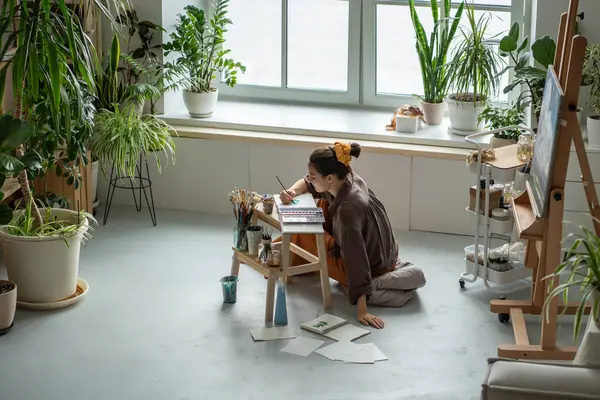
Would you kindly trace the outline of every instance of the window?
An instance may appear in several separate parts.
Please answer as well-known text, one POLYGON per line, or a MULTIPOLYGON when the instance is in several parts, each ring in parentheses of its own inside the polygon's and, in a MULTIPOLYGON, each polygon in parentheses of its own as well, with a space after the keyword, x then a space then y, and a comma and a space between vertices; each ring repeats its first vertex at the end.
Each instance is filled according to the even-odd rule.
MULTIPOLYGON (((415 103, 413 95, 422 93, 422 83, 419 63, 415 49, 414 33, 407 0, 230 0, 229 15, 233 22, 226 35, 227 45, 232 51, 231 56, 247 66, 246 74, 241 75, 236 88, 220 87, 224 95, 246 97, 332 103, 360 104, 381 106, 398 105, 401 101, 415 103)), ((517 21, 523 26, 526 0, 475 0, 476 17, 488 12, 492 16, 488 30, 492 41, 499 43, 500 35, 508 31, 512 22, 517 21)), ((416 0, 417 11, 428 34, 433 28, 429 1, 416 0)), ((505 75, 500 87, 504 87, 510 78, 505 75)), ((500 93, 498 100, 506 102, 507 96, 500 93)), ((461 0, 452 0, 454 8, 461 0)), ((466 15, 463 14, 462 23, 466 22, 466 15)))

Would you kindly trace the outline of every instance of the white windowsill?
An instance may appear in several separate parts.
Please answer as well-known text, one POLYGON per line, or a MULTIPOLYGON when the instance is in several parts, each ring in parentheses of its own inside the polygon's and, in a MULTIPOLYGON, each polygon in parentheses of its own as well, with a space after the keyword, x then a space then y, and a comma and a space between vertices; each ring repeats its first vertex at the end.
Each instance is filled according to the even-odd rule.
POLYGON ((446 116, 440 126, 423 126, 416 134, 388 131, 384 128, 391 120, 394 110, 366 109, 338 106, 296 104, 239 100, 219 99, 214 115, 208 118, 194 118, 189 115, 179 93, 172 93, 166 99, 168 110, 161 118, 171 125, 254 131, 295 135, 303 135, 344 139, 360 142, 362 140, 467 149, 474 148, 461 136, 449 133, 448 129, 450 122, 446 116))

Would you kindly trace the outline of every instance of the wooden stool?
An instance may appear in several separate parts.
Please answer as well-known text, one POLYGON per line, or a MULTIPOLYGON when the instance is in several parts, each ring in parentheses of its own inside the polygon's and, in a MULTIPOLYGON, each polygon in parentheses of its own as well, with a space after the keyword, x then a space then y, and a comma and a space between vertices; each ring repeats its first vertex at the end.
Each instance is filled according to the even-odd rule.
POLYGON ((270 267, 261 263, 256 256, 250 256, 245 252, 239 251, 234 247, 231 275, 238 276, 240 263, 245 264, 267 277, 267 288, 265 314, 265 322, 272 322, 273 318, 274 299, 276 282, 279 277, 288 279, 295 275, 303 274, 319 270, 320 276, 324 309, 331 309, 331 298, 327 262, 327 250, 325 244, 323 228, 321 224, 281 224, 276 206, 271 214, 265 214, 261 203, 254 212, 252 223, 254 226, 260 220, 282 233, 282 242, 273 244, 273 248, 280 250, 282 262, 280 267, 270 267), (315 234, 318 251, 318 257, 294 244, 290 240, 293 234, 315 234), (304 259, 309 263, 303 265, 291 266, 290 250, 304 259))

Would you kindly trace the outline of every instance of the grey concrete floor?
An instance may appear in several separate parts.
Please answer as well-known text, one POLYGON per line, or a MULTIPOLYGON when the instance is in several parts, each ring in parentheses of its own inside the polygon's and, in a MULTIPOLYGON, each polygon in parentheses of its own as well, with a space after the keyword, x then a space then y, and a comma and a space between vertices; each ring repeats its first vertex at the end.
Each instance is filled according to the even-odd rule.
MULTIPOLYGON (((511 326, 499 324, 497 316, 488 312, 488 301, 498 296, 478 281, 461 292, 457 280, 463 269, 463 248, 470 243, 470 238, 419 232, 397 232, 402 256, 423 268, 429 281, 404 309, 371 309, 386 321, 385 328, 356 341, 360 343, 374 342, 390 359, 371 365, 353 365, 330 361, 314 353, 306 358, 279 352, 287 341, 253 342, 248 330, 263 326, 266 281, 246 265, 241 268, 237 305, 223 305, 219 278, 228 274, 231 258, 232 221, 230 217, 174 211, 158 210, 158 227, 152 227, 146 209, 137 214, 134 209, 114 207, 107 225, 96 228, 95 237, 82 252, 80 274, 91 286, 85 300, 72 308, 51 312, 17 311, 14 330, 0 339, 0 400, 135 400, 248 399, 469 399, 478 398, 481 383, 486 373, 486 358, 494 356, 499 342, 513 342, 511 326)), ((322 307, 318 279, 301 276, 289 287, 288 314, 290 325, 301 336, 318 337, 299 329, 299 323, 317 316, 322 307)), ((354 309, 332 282, 334 313, 354 320, 354 309)), ((570 342, 571 324, 561 326, 561 335, 566 343, 570 342)), ((530 325, 532 340, 536 339, 540 322, 532 318, 530 325)), ((527 289, 508 295, 512 298, 527 297, 527 289)))

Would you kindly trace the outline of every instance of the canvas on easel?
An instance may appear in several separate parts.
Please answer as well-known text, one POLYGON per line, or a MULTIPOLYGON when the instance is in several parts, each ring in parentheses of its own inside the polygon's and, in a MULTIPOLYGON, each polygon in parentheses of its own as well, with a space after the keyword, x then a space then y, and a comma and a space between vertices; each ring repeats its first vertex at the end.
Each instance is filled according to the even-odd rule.
MULTIPOLYGON (((546 278, 552 275, 562 260, 562 228, 564 213, 565 185, 568 165, 571 154, 571 145, 574 145, 582 175, 582 182, 591 214, 595 218, 600 218, 600 209, 590 166, 576 113, 587 41, 583 36, 574 34, 579 0, 570 0, 568 12, 561 15, 554 65, 549 67, 532 164, 532 181, 527 183, 527 190, 510 201, 519 239, 526 242, 525 266, 532 270, 531 298, 526 300, 492 300, 489 309, 494 313, 509 315, 512 322, 515 343, 498 345, 498 356, 506 358, 548 360, 572 360, 577 352, 577 346, 571 345, 565 346, 557 344, 557 318, 559 314, 575 314, 580 304, 560 304, 556 296, 545 302, 550 288, 559 285, 559 277, 546 278), (541 337, 539 345, 530 343, 524 315, 540 315, 541 337), (545 303, 547 307, 545 315, 541 316, 545 303)), ((497 159, 487 163, 505 164, 517 159, 515 154, 506 154, 507 160, 497 159)), ((600 224, 594 222, 596 234, 600 234, 600 224)))
POLYGON ((561 87, 553 67, 549 66, 547 73, 537 132, 535 139, 534 155, 532 159, 530 174, 531 193, 534 200, 532 207, 535 213, 539 217, 544 217, 546 213, 548 200, 550 192, 550 179, 553 171, 553 167, 555 160, 555 154, 559 129, 560 115, 564 93, 561 87))

